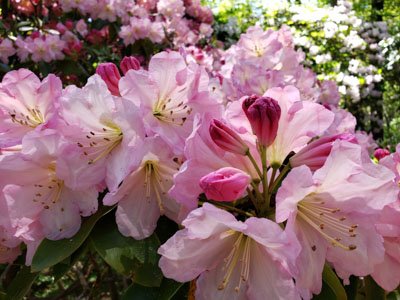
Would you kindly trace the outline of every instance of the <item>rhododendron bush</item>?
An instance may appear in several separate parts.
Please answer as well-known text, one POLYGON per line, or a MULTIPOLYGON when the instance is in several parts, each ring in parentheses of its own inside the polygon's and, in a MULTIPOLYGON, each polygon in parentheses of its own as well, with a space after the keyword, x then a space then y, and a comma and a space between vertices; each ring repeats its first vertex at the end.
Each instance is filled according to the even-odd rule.
POLYGON ((3 61, 13 70, 6 71, 0 85, 0 229, 1 299, 45 298, 68 299, 249 299, 383 299, 396 296, 400 280, 400 208, 399 204, 400 145, 394 153, 378 147, 369 133, 356 130, 356 117, 339 106, 340 94, 335 81, 317 79, 315 73, 304 64, 304 53, 296 48, 290 28, 284 25, 278 30, 264 30, 258 26, 249 27, 236 43, 224 50, 203 43, 210 34, 212 14, 197 1, 106 1, 58 1, 40 5, 34 1, 14 1, 12 5, 32 19, 65 13, 85 15, 86 20, 27 30, 28 35, 4 39, 3 61), (66 74, 61 65, 69 62, 85 71, 74 78, 66 74), (113 33, 114 44, 94 27, 104 22, 113 33), (59 290, 43 292, 46 281, 59 283, 59 290), (85 48, 90 33, 100 48, 85 48), (112 51, 111 60, 102 62, 102 51, 112 51), (146 42, 153 45, 149 53, 146 42))

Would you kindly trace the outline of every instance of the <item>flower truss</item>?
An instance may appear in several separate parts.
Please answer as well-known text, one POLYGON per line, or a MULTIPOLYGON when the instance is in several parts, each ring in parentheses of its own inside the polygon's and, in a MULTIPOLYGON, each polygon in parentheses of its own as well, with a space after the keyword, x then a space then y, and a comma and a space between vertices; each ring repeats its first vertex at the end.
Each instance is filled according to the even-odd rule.
MULTIPOLYGON (((124 57, 119 68, 112 63, 101 64, 83 87, 69 86, 62 88, 61 81, 52 74, 42 80, 26 69, 9 72, 0 84, 0 209, 0 262, 12 262, 25 250, 20 244, 27 245, 26 264, 30 264, 38 246, 43 239, 58 240, 74 236, 81 226, 81 218, 94 214, 99 206, 116 206, 115 221, 122 235, 139 240, 149 237, 156 229, 158 220, 163 214, 182 227, 157 250, 161 257, 159 264, 164 276, 181 282, 196 281, 196 299, 263 299, 308 299, 321 292, 323 268, 332 268, 346 285, 350 276, 371 276, 386 290, 394 290, 400 284, 399 225, 399 190, 400 150, 393 154, 383 150, 375 151, 376 161, 369 159, 372 143, 365 134, 355 131, 355 117, 338 106, 339 95, 335 84, 329 81, 319 82, 312 71, 302 65, 302 54, 294 49, 293 38, 287 28, 265 31, 258 27, 252 27, 224 54, 226 64, 211 70, 212 64, 198 64, 196 53, 185 50, 160 52, 151 58, 148 66, 142 66, 135 57, 124 57)), ((183 14, 181 2, 159 1, 156 8, 166 16, 183 14)), ((139 27, 129 32, 140 37, 143 33, 144 20, 131 18, 128 26, 139 27)), ((92 10, 84 6, 74 7, 75 1, 62 1, 64 9, 92 10)), ((100 18, 112 18, 106 11, 95 12, 100 18)))

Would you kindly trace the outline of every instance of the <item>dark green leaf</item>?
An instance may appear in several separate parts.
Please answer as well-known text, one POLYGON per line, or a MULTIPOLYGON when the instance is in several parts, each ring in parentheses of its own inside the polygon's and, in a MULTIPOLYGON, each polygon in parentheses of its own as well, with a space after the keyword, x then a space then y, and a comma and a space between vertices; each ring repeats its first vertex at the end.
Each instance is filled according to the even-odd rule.
POLYGON ((386 297, 387 300, 400 300, 400 295, 399 291, 395 290, 395 291, 389 293, 386 297))
POLYGON ((165 278, 164 278, 160 287, 160 292, 158 298, 158 300, 171 300, 176 293, 181 289, 184 284, 184 283, 177 282, 173 280, 165 278))
POLYGON ((6 293, 2 292, 0 292, 0 300, 6 300, 6 293))
POLYGON ((322 286, 322 288, 320 294, 316 295, 311 299, 315 300, 335 300, 337 299, 335 294, 328 284, 323 281, 322 286))
POLYGON ((157 236, 162 244, 164 243, 171 237, 179 230, 179 226, 176 223, 165 216, 161 216, 159 220, 158 221, 156 231, 157 236))
POLYGON ((385 296, 385 291, 373 280, 371 276, 368 276, 364 278, 365 286, 366 300, 375 300, 386 299, 385 296))
POLYGON ((345 290, 342 284, 333 270, 326 264, 325 263, 322 276, 323 276, 323 280, 329 287, 332 291, 336 297, 337 300, 345 300, 347 299, 347 295, 345 290))
POLYGON ((31 271, 29 267, 23 266, 17 274, 16 276, 11 283, 7 290, 7 294, 6 299, 15 300, 23 299, 23 298, 29 291, 34 281, 39 274, 39 273, 35 272, 31 273, 31 271))
POLYGON ((134 282, 146 286, 160 286, 162 279, 162 273, 158 266, 159 257, 157 251, 160 243, 156 235, 143 240, 137 240, 123 236, 118 230, 114 219, 110 220, 105 220, 99 223, 96 227, 91 236, 92 245, 102 258, 112 267, 118 272, 131 277, 134 282))
MULTIPOLYGON (((135 283, 130 286, 125 292, 122 297, 122 300, 134 300, 138 299, 143 300, 169 300, 173 299, 174 295, 181 289, 184 283, 180 283, 166 278, 164 278, 160 287, 159 288, 155 287, 146 287, 135 283)), ((183 298, 179 298, 180 300, 183 298)))
POLYGON ((73 237, 69 239, 65 239, 56 241, 51 241, 46 239, 42 241, 37 250, 33 258, 32 265, 32 270, 36 272, 52 266, 62 261, 71 255, 82 245, 89 235, 92 230, 94 226, 100 218, 112 210, 114 207, 105 206, 100 208, 96 213, 86 220, 83 223, 79 232, 73 237))
POLYGON ((154 287, 148 287, 142 286, 138 284, 133 284, 127 289, 121 298, 121 300, 158 300, 158 297, 159 289, 154 287))
POLYGON ((348 299, 349 300, 355 300, 357 296, 359 283, 360 281, 358 277, 354 276, 350 276, 350 284, 344 286, 348 299))
POLYGON ((172 300, 181 300, 188 299, 190 287, 190 282, 187 282, 182 285, 176 293, 171 299, 172 300))

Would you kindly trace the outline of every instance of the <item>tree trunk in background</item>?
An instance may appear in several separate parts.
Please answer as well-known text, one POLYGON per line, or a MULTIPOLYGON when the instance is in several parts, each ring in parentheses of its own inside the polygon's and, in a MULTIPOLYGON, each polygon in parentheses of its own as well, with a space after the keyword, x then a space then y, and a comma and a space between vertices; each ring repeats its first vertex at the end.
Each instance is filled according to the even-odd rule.
MULTIPOLYGON (((378 140, 382 140, 384 136, 383 125, 383 81, 375 84, 375 90, 381 92, 381 97, 375 98, 370 99, 371 115, 374 116, 371 122, 371 129, 374 139, 378 140)), ((371 22, 383 21, 384 4, 384 0, 371 0, 371 22)))

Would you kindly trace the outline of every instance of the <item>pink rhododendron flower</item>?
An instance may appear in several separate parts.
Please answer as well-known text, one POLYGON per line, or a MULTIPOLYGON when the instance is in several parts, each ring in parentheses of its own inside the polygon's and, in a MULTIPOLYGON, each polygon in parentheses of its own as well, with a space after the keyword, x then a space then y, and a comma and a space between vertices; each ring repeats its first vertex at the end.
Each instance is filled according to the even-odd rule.
MULTIPOLYGON (((191 210, 197 207, 198 197, 203 191, 199 184, 201 178, 210 173, 226 167, 232 167, 240 170, 247 174, 252 178, 258 178, 257 172, 249 159, 241 154, 237 154, 225 151, 212 141, 209 131, 209 125, 212 119, 208 115, 201 118, 199 117, 195 119, 193 132, 188 138, 186 142, 184 155, 187 159, 181 167, 179 172, 174 176, 174 185, 170 191, 170 196, 182 204, 189 210, 191 210)), ((247 136, 240 136, 248 142, 250 152, 256 157, 255 139, 249 141, 247 136)))
POLYGON ((277 41, 278 33, 272 30, 264 31, 261 27, 257 26, 253 26, 248 29, 246 33, 241 35, 240 39, 238 42, 239 51, 241 51, 240 55, 243 55, 243 57, 250 60, 253 59, 273 57, 276 52, 281 49, 282 45, 277 41))
POLYGON ((78 33, 83 37, 85 37, 88 33, 88 28, 86 23, 84 19, 80 19, 76 24, 75 28, 78 33))
POLYGON ((169 18, 176 17, 181 17, 184 15, 185 9, 182 0, 159 0, 157 4, 157 8, 158 12, 169 18))
POLYGON ((29 37, 24 40, 21 36, 18 36, 15 41, 15 45, 17 46, 17 50, 16 50, 18 58, 19 58, 21 62, 25 62, 30 54, 29 45, 28 41, 29 41, 32 39, 29 37))
POLYGON ((163 42, 165 38, 165 34, 164 25, 162 22, 152 22, 151 24, 150 31, 148 34, 148 38, 154 43, 161 43, 163 42))
POLYGON ((39 131, 43 128, 49 128, 53 127, 57 116, 57 110, 59 98, 61 94, 62 87, 60 79, 53 75, 49 75, 42 81, 31 71, 24 69, 18 69, 20 70, 8 72, 4 77, 0 87, 0 147, 8 147, 21 144, 24 135, 34 130, 39 131))
POLYGON ((321 92, 318 101, 319 103, 337 107, 340 100, 340 96, 336 82, 331 80, 325 80, 320 83, 321 88, 321 92))
POLYGON ((0 216, 0 264, 8 263, 12 263, 21 253, 20 246, 21 241, 18 238, 14 237, 15 230, 12 228, 10 220, 7 211, 7 207, 6 205, 3 194, 0 198, 0 211, 2 212, 0 216))
POLYGON ((173 148, 175 153, 181 154, 184 146, 185 140, 189 135, 192 130, 193 114, 203 112, 209 110, 218 112, 220 108, 219 104, 214 100, 209 98, 208 89, 208 77, 204 69, 196 65, 191 65, 187 66, 182 56, 177 52, 163 52, 154 55, 150 61, 148 71, 142 70, 132 70, 125 75, 120 81, 120 92, 123 97, 131 101, 140 107, 146 129, 148 135, 158 134, 173 148))
POLYGON ((395 180, 398 185, 400 182, 400 145, 399 143, 396 147, 396 151, 390 155, 385 157, 380 160, 379 159, 379 164, 380 164, 390 169, 395 174, 396 178, 395 180))
MULTIPOLYGON (((298 89, 292 86, 287 86, 284 88, 273 88, 268 90, 263 96, 275 99, 278 103, 281 109, 281 115, 278 126, 277 135, 273 143, 268 147, 267 156, 270 164, 281 165, 287 156, 292 151, 298 151, 308 143, 312 138, 321 134, 326 130, 333 121, 334 115, 329 110, 318 104, 307 101, 301 101, 298 89)), ((226 114, 229 119, 232 126, 240 132, 252 132, 251 127, 242 109, 244 98, 239 101, 233 102, 226 108, 226 114)))
POLYGON ((144 135, 144 130, 139 115, 138 109, 130 102, 124 99, 114 99, 108 90, 103 80, 97 75, 93 75, 82 89, 72 86, 66 88, 61 98, 61 106, 60 113, 65 123, 60 125, 60 129, 70 144, 66 146, 64 155, 66 163, 62 168, 68 176, 67 182, 71 186, 76 188, 100 183, 105 180, 109 189, 114 190, 129 173, 129 168, 135 159, 132 153, 144 135))
POLYGON ((204 176, 200 180, 200 186, 208 199, 213 200, 227 202, 235 201, 244 195, 247 187, 248 187, 251 181, 251 177, 247 174, 240 170, 230 167, 225 167, 204 176))
POLYGON ((252 299, 257 300, 265 299, 266 295, 274 299, 300 299, 292 278, 295 271, 294 262, 300 250, 297 240, 279 227, 276 223, 266 219, 252 217, 243 222, 237 221, 234 216, 227 212, 206 203, 202 207, 192 211, 182 224, 185 228, 179 231, 157 250, 161 256, 159 264, 165 276, 181 282, 197 279, 196 288, 196 299, 252 299))
POLYGON ((26 150, 22 154, 12 157, 12 163, 7 170, 5 165, 0 164, 0 168, 10 174, 9 179, 10 183, 5 185, 2 190, 11 224, 15 231, 15 237, 25 240, 32 240, 39 241, 45 237, 49 239, 54 240, 71 237, 79 230, 81 222, 81 216, 89 216, 97 210, 97 192, 94 187, 81 190, 73 190, 67 186, 58 172, 58 145, 60 136, 52 130, 45 130, 33 134, 24 140, 26 150), (41 238, 36 237, 39 230, 41 238))
POLYGON ((344 133, 349 133, 354 134, 357 121, 355 117, 349 112, 344 109, 340 108, 336 108, 332 105, 327 107, 333 114, 334 112, 334 119, 332 123, 329 127, 325 132, 324 135, 332 135, 344 133))
POLYGON ((0 59, 3 63, 8 64, 8 58, 16 53, 16 51, 11 40, 7 38, 4 39, 0 41, 0 59))
POLYGON ((399 201, 396 201, 395 203, 385 206, 382 211, 380 220, 377 223, 377 231, 383 236, 384 240, 385 254, 383 262, 376 265, 372 274, 371 275, 378 284, 387 291, 395 290, 400 285, 400 208, 399 201))
POLYGON ((132 237, 136 239, 143 239, 151 235, 154 231, 157 225, 158 220, 161 215, 165 215, 172 219, 176 220, 179 212, 179 205, 166 194, 172 185, 173 180, 173 176, 177 171, 178 165, 168 145, 158 137, 146 138, 141 148, 135 154, 139 160, 139 165, 135 166, 119 187, 112 190, 106 195, 103 201, 105 205, 113 205, 118 202, 116 216, 116 220, 119 230, 123 235, 132 237))
POLYGON ((296 278, 296 283, 301 290, 303 297, 310 298, 309 292, 318 294, 321 289, 321 276, 325 259, 332 264, 336 272, 346 282, 351 274, 358 276, 366 276, 374 270, 374 266, 383 260, 384 254, 383 239, 374 226, 374 221, 378 220, 382 208, 396 200, 398 191, 393 183, 394 176, 388 169, 374 164, 370 161, 366 161, 365 156, 360 146, 346 141, 336 141, 324 166, 313 174, 307 166, 301 166, 293 169, 285 179, 277 194, 276 203, 276 219, 278 223, 288 220, 287 229, 295 232, 302 246, 302 250, 298 260, 299 274, 296 278))
POLYGON ((124 41, 125 46, 126 45, 133 44, 135 41, 146 38, 149 34, 151 27, 151 23, 149 19, 147 18, 142 18, 132 17, 130 20, 130 24, 125 26, 122 26, 119 35, 124 41))

